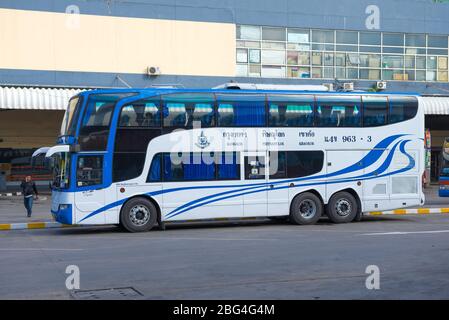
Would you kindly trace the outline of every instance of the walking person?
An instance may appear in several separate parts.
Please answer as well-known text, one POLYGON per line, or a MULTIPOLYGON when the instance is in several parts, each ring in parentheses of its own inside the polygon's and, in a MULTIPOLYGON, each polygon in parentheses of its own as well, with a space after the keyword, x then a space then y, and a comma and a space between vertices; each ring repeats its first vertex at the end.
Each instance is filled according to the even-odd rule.
POLYGON ((32 211, 33 201, 33 197, 38 198, 38 192, 35 184, 32 180, 31 176, 26 176, 24 181, 22 181, 21 186, 22 191, 24 196, 24 205, 27 211, 27 217, 31 217, 32 211))

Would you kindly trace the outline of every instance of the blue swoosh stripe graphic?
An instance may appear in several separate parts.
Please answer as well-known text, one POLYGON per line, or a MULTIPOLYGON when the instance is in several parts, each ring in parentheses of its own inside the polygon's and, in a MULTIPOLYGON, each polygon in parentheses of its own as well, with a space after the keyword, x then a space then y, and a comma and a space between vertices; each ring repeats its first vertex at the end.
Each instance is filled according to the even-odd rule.
MULTIPOLYGON (((208 199, 215 198, 225 195, 236 193, 240 194, 229 196, 224 198, 218 198, 218 201, 251 193, 251 192, 241 194, 239 192, 261 188, 263 189, 252 191, 255 193, 266 191, 268 185, 290 184, 289 183, 302 181, 329 178, 362 170, 376 162, 383 154, 387 150, 385 150, 392 142, 401 137, 406 136, 406 134, 400 134, 388 137, 380 142, 361 160, 353 164, 348 167, 329 174, 325 174, 309 177, 286 180, 278 182, 240 185, 208 186, 182 187, 162 190, 146 193, 149 196, 154 196, 188 190, 208 189, 239 188, 234 190, 224 192, 204 197, 185 204, 175 209, 167 215, 167 219, 171 218, 181 213, 188 211, 197 207, 195 206, 189 209, 190 206, 208 199)), ((79 221, 81 222, 104 211, 108 210, 121 205, 129 199, 126 198, 107 205, 94 211, 79 221)), ((211 202, 207 202, 200 205, 204 205, 211 202)), ((392 148, 395 149, 398 143, 392 148)), ((272 190, 277 190, 277 188, 269 189, 272 190)))
MULTIPOLYGON (((256 184, 252 185, 253 188, 257 188, 262 187, 269 185, 273 185, 296 182, 310 180, 322 179, 353 172, 361 170, 371 165, 377 161, 383 154, 388 146, 395 140, 400 137, 406 136, 403 134, 401 135, 395 135, 387 138, 383 140, 375 146, 373 150, 368 153, 362 160, 346 168, 333 173, 296 179, 286 180, 280 182, 268 183, 256 184), (362 165, 359 165, 361 161, 362 165)), ((208 196, 198 199, 194 200, 183 205, 168 213, 167 218, 169 218, 175 213, 189 206, 208 199, 225 195, 237 192, 245 191, 251 188, 243 188, 245 189, 240 189, 228 191, 208 196)), ((394 146, 394 150, 395 149, 398 143, 394 146)), ((246 187, 241 185, 237 187, 246 187)))
MULTIPOLYGON (((335 184, 347 182, 351 182, 363 180, 369 180, 387 176, 403 172, 402 169, 388 174, 380 175, 379 173, 385 172, 388 168, 393 158, 394 152, 400 142, 400 151, 408 157, 409 161, 409 165, 405 167, 405 171, 412 169, 415 165, 414 159, 405 152, 405 144, 412 140, 407 140, 405 141, 399 142, 395 145, 382 165, 376 170, 370 173, 359 176, 340 179, 322 182, 303 184, 299 185, 295 185, 294 188, 302 187, 307 186, 313 186, 327 184, 335 184)), ((267 188, 259 190, 241 193, 230 196, 222 197, 197 204, 190 207, 175 214, 167 215, 167 219, 169 219, 186 212, 205 205, 219 201, 225 200, 236 197, 241 196, 263 192, 265 191, 280 190, 288 188, 293 188, 288 185, 275 188, 267 188)))

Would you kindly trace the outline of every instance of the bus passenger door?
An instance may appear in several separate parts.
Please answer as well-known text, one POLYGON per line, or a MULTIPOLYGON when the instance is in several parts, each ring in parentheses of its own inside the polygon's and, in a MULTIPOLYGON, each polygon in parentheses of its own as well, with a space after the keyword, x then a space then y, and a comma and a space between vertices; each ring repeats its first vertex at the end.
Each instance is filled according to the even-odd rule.
MULTIPOLYGON (((77 191, 75 194, 76 222, 80 221, 101 208, 105 205, 104 172, 104 155, 83 154, 83 155, 80 154, 75 157, 76 161, 76 169, 75 182, 77 191)), ((86 219, 86 223, 97 224, 104 224, 105 222, 104 212, 93 215, 86 219)))
POLYGON ((267 203, 267 185, 268 181, 267 177, 268 171, 268 164, 266 152, 246 152, 242 154, 243 158, 241 162, 243 166, 244 184, 247 185, 248 190, 244 191, 243 199, 244 213, 244 217, 268 216, 267 203))
POLYGON ((287 185, 285 181, 288 180, 287 171, 287 160, 286 162, 287 152, 269 151, 269 170, 268 174, 269 182, 269 188, 267 192, 267 206, 268 216, 286 216, 289 214, 290 202, 290 188, 286 188, 287 185))

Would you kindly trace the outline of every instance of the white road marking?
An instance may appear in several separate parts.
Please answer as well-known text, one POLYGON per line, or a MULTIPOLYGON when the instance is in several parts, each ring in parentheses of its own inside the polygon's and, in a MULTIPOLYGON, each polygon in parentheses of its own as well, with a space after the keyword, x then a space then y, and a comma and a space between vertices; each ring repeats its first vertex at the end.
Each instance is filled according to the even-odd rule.
POLYGON ((399 235, 418 234, 432 234, 449 233, 449 230, 436 230, 432 231, 419 231, 401 232, 394 232, 376 233, 371 233, 361 234, 359 235, 366 236, 371 236, 390 235, 399 235))

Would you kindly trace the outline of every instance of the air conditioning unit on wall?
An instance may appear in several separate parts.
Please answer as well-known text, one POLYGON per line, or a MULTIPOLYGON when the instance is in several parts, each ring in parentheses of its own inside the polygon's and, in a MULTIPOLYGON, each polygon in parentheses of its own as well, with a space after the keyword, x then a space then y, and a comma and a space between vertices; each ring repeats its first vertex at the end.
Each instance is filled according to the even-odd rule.
POLYGON ((379 90, 383 90, 387 89, 387 82, 385 81, 378 81, 376 84, 376 88, 379 90))
POLYGON ((156 76, 161 74, 160 68, 156 66, 151 66, 147 67, 147 75, 150 76, 156 76))
POLYGON ((343 83, 343 90, 346 91, 353 91, 354 89, 354 83, 343 83))

